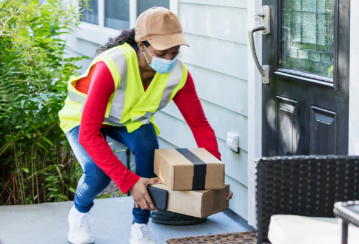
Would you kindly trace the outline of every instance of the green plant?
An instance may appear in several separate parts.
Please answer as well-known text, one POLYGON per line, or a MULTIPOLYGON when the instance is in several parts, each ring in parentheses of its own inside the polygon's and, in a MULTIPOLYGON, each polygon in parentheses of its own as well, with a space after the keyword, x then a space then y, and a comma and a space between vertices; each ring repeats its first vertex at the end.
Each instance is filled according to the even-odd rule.
POLYGON ((65 58, 66 52, 65 38, 80 22, 76 8, 60 0, 47 0, 46 3, 41 3, 37 0, 5 0, 0 2, 0 147, 0 204, 26 204, 73 199, 77 181, 81 175, 81 168, 74 157, 64 134, 59 127, 58 112, 63 107, 63 102, 67 95, 67 82, 69 78, 79 68, 74 63, 82 58, 65 58))

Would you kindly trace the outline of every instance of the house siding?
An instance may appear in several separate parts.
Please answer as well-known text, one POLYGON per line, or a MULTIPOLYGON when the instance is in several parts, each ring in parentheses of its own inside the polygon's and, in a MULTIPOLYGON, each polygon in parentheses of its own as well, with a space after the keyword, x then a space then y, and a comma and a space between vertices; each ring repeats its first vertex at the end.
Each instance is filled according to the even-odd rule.
MULTIPOLYGON (((247 78, 248 74, 247 57, 247 1, 220 1, 180 0, 178 4, 178 16, 183 26, 183 32, 191 47, 181 47, 180 57, 185 63, 194 80, 198 94, 207 118, 216 134, 219 150, 222 155, 222 160, 226 166, 226 182, 231 185, 231 189, 234 193, 234 197, 230 202, 230 208, 245 219, 248 218, 248 138, 248 113, 247 78), (240 154, 234 153, 226 147, 226 135, 228 131, 238 134, 240 139, 240 154)), ((156 114, 155 120, 161 131, 159 138, 161 148, 178 147, 197 147, 196 143, 190 130, 176 106, 172 103, 156 114)))

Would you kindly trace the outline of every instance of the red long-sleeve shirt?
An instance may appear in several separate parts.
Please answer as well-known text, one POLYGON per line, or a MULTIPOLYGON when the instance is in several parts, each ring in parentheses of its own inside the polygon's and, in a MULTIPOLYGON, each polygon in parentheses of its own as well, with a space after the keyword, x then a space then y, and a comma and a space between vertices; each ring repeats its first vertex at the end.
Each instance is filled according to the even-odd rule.
MULTIPOLYGON (((93 66, 88 76, 79 80, 75 86, 76 90, 88 95, 83 110, 80 126, 79 141, 89 155, 94 161, 116 184, 123 193, 127 193, 140 177, 127 169, 118 159, 114 154, 100 131, 103 126, 104 118, 108 102, 111 95, 115 89, 114 82, 110 71, 104 62, 99 62, 93 66)), ((206 118, 195 88, 193 80, 189 72, 188 77, 183 88, 177 92, 173 100, 177 106, 191 129, 198 146, 206 149, 219 159, 221 156, 218 150, 218 146, 214 132, 206 118)))

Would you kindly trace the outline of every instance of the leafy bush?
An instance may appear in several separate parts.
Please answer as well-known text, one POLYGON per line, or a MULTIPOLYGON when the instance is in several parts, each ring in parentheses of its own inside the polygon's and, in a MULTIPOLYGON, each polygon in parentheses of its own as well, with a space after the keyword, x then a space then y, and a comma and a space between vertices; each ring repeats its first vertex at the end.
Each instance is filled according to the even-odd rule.
POLYGON ((65 4, 63 0, 48 0, 43 4, 36 0, 6 0, 0 2, 0 147, 0 204, 26 204, 53 201, 60 201, 73 199, 76 185, 82 170, 72 153, 65 136, 59 127, 58 112, 63 107, 63 102, 67 95, 67 81, 77 68, 74 62, 83 58, 64 58, 66 50, 65 41, 63 37, 80 23, 78 14, 75 7, 65 4))

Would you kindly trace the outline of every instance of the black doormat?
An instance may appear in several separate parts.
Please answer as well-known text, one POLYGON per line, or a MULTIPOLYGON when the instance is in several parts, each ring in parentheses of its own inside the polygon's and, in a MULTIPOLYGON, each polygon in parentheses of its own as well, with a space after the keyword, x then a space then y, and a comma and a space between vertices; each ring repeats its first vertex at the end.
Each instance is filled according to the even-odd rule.
POLYGON ((222 234, 212 235, 199 236, 180 238, 168 239, 167 242, 169 244, 192 244, 196 243, 207 244, 220 244, 218 243, 225 244, 225 243, 232 244, 255 244, 257 243, 256 232, 254 231, 250 231, 248 232, 243 232, 222 234))

